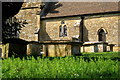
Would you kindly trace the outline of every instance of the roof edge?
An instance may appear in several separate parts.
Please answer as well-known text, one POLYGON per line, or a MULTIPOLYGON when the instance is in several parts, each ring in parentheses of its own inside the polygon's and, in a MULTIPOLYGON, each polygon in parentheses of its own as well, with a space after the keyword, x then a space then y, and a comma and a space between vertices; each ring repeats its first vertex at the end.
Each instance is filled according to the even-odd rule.
POLYGON ((112 11, 110 12, 106 12, 100 13, 96 13, 84 14, 74 15, 62 16, 50 17, 41 17, 41 20, 49 19, 53 18, 51 19, 60 18, 73 17, 75 17, 80 16, 78 17, 82 16, 80 17, 84 16, 82 17, 89 16, 99 15, 112 14, 116 14, 120 13, 120 11, 112 11))

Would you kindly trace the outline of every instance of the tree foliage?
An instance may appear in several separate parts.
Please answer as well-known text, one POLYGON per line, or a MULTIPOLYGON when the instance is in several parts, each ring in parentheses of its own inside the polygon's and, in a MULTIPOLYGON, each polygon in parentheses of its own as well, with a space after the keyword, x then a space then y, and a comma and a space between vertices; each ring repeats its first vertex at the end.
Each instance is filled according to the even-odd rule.
POLYGON ((12 38, 17 38, 19 36, 20 30, 23 26, 24 27, 23 23, 21 22, 15 17, 13 16, 17 14, 22 6, 23 2, 3 2, 2 5, 2 41, 4 42, 5 39, 12 38))
POLYGON ((2 30, 3 35, 2 33, 2 39, 5 40, 3 39, 14 38, 19 38, 19 34, 22 27, 25 27, 23 23, 25 22, 20 21, 15 17, 10 17, 4 21, 3 22, 4 25, 2 27, 3 32, 2 30))

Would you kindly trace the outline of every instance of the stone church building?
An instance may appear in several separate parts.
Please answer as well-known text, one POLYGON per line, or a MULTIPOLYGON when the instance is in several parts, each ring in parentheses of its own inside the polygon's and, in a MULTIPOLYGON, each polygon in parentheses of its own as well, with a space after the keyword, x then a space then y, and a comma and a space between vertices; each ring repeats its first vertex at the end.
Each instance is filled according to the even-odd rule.
MULTIPOLYGON (((119 3, 115 2, 60 2, 56 3, 48 3, 41 13, 41 24, 39 32, 39 41, 60 41, 65 40, 79 42, 84 42, 83 44, 83 48, 81 48, 81 51, 90 52, 94 52, 93 47, 91 46, 95 46, 95 44, 99 44, 103 42, 107 42, 105 44, 107 45, 105 51, 120 51, 120 39, 119 34, 120 36, 119 25, 119 18, 120 14, 119 7, 119 3)), ((99 45, 98 46, 98 48, 102 48, 99 45)))
MULTIPOLYGON (((120 12, 119 7, 119 3, 117 2, 49 2, 45 3, 37 2, 31 2, 27 3, 23 3, 23 4, 20 11, 14 16, 20 21, 28 23, 23 25, 26 26, 22 28, 19 34, 19 38, 24 40, 30 42, 27 46, 25 45, 24 44, 24 48, 26 48, 25 53, 29 54, 33 53, 42 54, 44 53, 45 56, 64 56, 73 54, 78 54, 81 52, 110 52, 108 51, 119 52, 120 50, 120 36, 119 38, 120 33, 119 28, 120 30, 119 22, 120 12)), ((19 52, 16 48, 14 51, 19 52)), ((17 45, 14 45, 14 49, 15 47, 17 45)), ((20 45, 21 47, 21 42, 20 45)))

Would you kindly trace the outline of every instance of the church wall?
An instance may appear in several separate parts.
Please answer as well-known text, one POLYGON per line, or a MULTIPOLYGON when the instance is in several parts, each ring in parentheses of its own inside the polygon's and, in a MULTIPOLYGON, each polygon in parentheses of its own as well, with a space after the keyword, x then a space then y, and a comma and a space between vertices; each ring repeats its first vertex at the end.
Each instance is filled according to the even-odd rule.
POLYGON ((36 31, 39 30, 40 24, 40 15, 37 14, 40 10, 39 6, 40 8, 40 2, 33 2, 35 3, 31 2, 27 2, 29 3, 23 3, 21 10, 19 11, 17 15, 14 16, 20 21, 23 22, 24 21, 28 23, 23 25, 26 27, 23 27, 20 31, 19 38, 22 39, 29 41, 38 41, 37 37, 38 39, 38 35, 34 33, 38 32, 36 31))
POLYGON ((77 25, 74 24, 80 23, 80 19, 78 18, 75 19, 77 20, 74 20, 70 19, 72 20, 64 19, 64 24, 61 24, 61 21, 63 21, 63 19, 53 19, 41 21, 41 25, 40 29, 39 38, 40 41, 49 40, 71 40, 72 39, 72 35, 73 36, 79 35, 79 24, 77 25), (64 26, 65 24, 67 27, 67 36, 62 37, 58 36, 60 35, 60 25, 64 26))
MULTIPOLYGON (((53 18, 49 19, 48 19, 41 21, 41 24, 39 36, 39 41, 52 40, 70 40, 73 38, 71 37, 77 35, 81 34, 79 32, 79 28, 81 20, 80 17, 73 17, 71 18, 65 18, 51 19, 53 18), (59 28, 61 24, 61 20, 62 22, 63 20, 67 27, 67 34, 69 34, 65 37, 59 37, 59 28)), ((117 51, 119 50, 118 43, 119 42, 118 37, 119 39, 118 35, 120 34, 118 30, 118 18, 119 20, 118 16, 105 16, 107 17, 103 16, 105 17, 85 17, 84 21, 83 30, 83 41, 87 42, 89 41, 93 42, 94 41, 98 41, 98 30, 101 28, 105 30, 106 32, 106 42, 108 42, 110 44, 115 44, 114 49, 113 47, 113 51, 117 51)))
MULTIPOLYGON (((119 36, 118 38, 119 33, 118 35, 119 31, 118 30, 118 21, 119 17, 117 16, 111 16, 107 17, 103 17, 93 18, 88 19, 90 18, 86 19, 85 18, 84 24, 86 28, 86 29, 88 32, 88 41, 98 41, 98 30, 101 28, 105 29, 107 33, 106 34, 106 42, 108 42, 110 44, 115 44, 115 47, 113 48, 114 50, 112 51, 117 51, 118 49, 118 45, 119 39, 118 41, 119 36)), ((85 40, 85 36, 84 34, 84 38, 85 40)))

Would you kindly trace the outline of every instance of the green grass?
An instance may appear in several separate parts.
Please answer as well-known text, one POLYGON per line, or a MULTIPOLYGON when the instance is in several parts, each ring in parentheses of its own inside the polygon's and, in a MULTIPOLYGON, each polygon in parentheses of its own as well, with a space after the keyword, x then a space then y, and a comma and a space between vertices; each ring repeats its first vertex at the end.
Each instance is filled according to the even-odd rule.
POLYGON ((82 53, 83 56, 87 56, 91 57, 95 56, 93 57, 98 56, 111 57, 120 57, 120 52, 98 52, 96 53, 82 53))
MULTIPOLYGON (((118 76, 118 70, 119 59, 111 59, 115 56, 106 58, 103 56, 99 56, 93 57, 93 56, 91 57, 87 55, 87 57, 85 56, 78 56, 60 57, 41 57, 43 58, 37 57, 36 59, 33 57, 29 57, 21 59, 19 58, 12 58, 4 59, 2 62, 2 78, 117 78, 118 76)), ((110 54, 112 54, 111 52, 110 54)))

